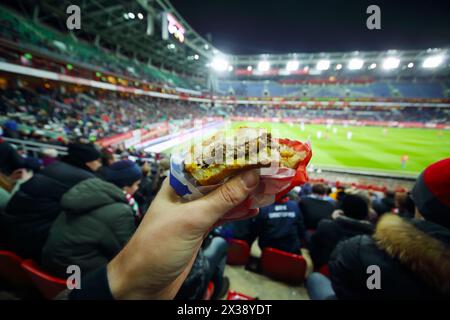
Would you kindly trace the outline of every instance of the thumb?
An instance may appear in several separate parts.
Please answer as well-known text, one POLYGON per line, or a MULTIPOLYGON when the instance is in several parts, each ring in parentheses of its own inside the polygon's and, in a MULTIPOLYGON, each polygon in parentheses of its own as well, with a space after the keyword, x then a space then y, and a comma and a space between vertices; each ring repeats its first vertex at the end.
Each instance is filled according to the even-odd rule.
POLYGON ((244 201, 257 187, 259 183, 259 173, 255 170, 245 171, 244 173, 233 178, 215 190, 203 197, 190 203, 192 205, 191 210, 200 216, 199 219, 208 225, 212 225, 224 215, 244 201))

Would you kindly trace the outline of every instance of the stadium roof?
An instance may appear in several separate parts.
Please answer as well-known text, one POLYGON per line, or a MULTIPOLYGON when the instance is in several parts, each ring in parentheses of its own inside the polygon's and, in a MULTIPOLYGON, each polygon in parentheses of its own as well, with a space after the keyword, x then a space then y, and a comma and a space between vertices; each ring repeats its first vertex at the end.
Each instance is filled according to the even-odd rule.
POLYGON ((4 4, 8 4, 24 15, 50 25, 64 32, 68 31, 65 23, 68 17, 66 10, 69 6, 74 4, 79 6, 81 10, 81 29, 74 32, 77 37, 83 38, 143 61, 148 61, 157 66, 162 66, 180 71, 197 72, 204 68, 206 63, 217 50, 207 41, 193 30, 189 25, 178 13, 168 0, 85 0, 81 1, 65 0, 42 0, 38 2, 20 1, 9 1, 5 0, 4 4), (171 35, 167 40, 163 40, 161 36, 163 12, 169 12, 182 26, 184 30, 184 39, 182 43, 171 35), (153 35, 147 35, 148 19, 152 19, 153 23, 153 35))
POLYGON ((67 33, 66 20, 69 15, 66 12, 68 6, 75 4, 81 7, 81 29, 71 34, 75 36, 144 62, 148 62, 156 66, 188 73, 205 74, 207 65, 214 68, 214 61, 222 71, 221 76, 245 75, 260 75, 265 73, 264 69, 268 67, 274 76, 291 74, 312 75, 319 73, 329 74, 364 73, 383 76, 383 66, 388 58, 399 64, 391 69, 402 75, 448 76, 450 72, 449 61, 450 48, 434 48, 404 51, 396 50, 364 52, 304 53, 258 55, 227 55, 216 48, 194 30, 190 26, 177 11, 168 0, 42 0, 38 2, 19 0, 4 0, 5 3, 29 17, 67 33), (170 13, 183 33, 183 41, 171 34, 164 40, 162 36, 164 27, 167 26, 166 13, 170 13), (439 68, 422 68, 426 59, 432 57, 440 57, 439 68), (239 74, 239 71, 252 71, 247 74, 239 74), (258 68, 264 71, 258 73, 258 68), (220 62, 214 59, 220 58, 220 62), (264 65, 260 66, 262 60, 264 65))

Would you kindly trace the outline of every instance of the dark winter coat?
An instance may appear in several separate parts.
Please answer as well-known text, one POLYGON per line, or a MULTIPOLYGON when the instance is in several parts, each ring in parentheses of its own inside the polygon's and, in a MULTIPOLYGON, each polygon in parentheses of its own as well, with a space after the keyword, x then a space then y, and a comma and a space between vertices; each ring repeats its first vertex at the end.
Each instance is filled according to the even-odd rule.
MULTIPOLYGON (((367 235, 357 236, 339 243, 332 255, 329 263, 332 285, 338 299, 421 299, 450 298, 450 230, 439 225, 423 220, 407 220, 391 214, 386 214, 380 220, 372 237, 367 235), (378 266, 380 271, 380 283, 381 289, 369 289, 367 285, 368 279, 375 271, 368 272, 368 266, 378 266)), ((373 278, 370 284, 376 284, 373 278)))
POLYGON ((106 264, 120 251, 135 231, 134 214, 122 190, 110 183, 95 178, 83 181, 72 188, 62 198, 61 205, 63 212, 55 221, 51 228, 50 233, 42 252, 42 266, 51 273, 62 276, 66 275, 67 265, 78 265, 82 272, 88 272, 106 264))

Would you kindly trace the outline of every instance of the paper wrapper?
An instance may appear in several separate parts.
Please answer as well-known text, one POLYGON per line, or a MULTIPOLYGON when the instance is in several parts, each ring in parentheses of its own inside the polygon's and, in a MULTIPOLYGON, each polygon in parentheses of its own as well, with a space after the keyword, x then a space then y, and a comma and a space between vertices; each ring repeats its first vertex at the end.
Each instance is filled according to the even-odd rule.
MULTIPOLYGON (((280 143, 288 145, 298 151, 302 152, 306 152, 306 157, 299 164, 296 170, 288 168, 279 167, 275 168, 260 168, 260 186, 257 193, 249 197, 229 214, 234 216, 243 214, 251 209, 267 206, 278 200, 296 186, 304 184, 308 179, 306 171, 306 167, 310 160, 312 155, 310 144, 286 139, 277 139, 280 143)), ((188 201, 195 200, 212 191, 221 185, 227 181, 225 180, 220 183, 215 185, 203 186, 197 184, 195 180, 184 170, 184 166, 185 152, 171 155, 170 166, 170 184, 177 194, 188 201)))

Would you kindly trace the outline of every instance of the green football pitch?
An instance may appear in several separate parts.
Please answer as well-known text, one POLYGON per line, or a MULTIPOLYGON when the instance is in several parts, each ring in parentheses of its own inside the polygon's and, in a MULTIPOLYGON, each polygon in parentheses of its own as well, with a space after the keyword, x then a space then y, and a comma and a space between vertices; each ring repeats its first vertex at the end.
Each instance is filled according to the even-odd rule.
POLYGON ((282 137, 304 141, 308 139, 311 141, 313 156, 311 160, 311 164, 324 167, 347 168, 369 171, 377 171, 408 174, 417 174, 430 164, 436 161, 450 156, 450 131, 427 129, 397 128, 367 127, 312 125, 305 124, 303 130, 300 124, 234 122, 231 126, 235 128, 240 126, 263 127, 271 130, 274 136, 282 137), (401 161, 403 155, 408 155, 405 168, 402 168, 401 161), (351 140, 346 136, 351 131, 351 140))
MULTIPOLYGON (((313 155, 310 164, 321 168, 352 169, 360 171, 380 172, 415 176, 430 164, 436 161, 450 156, 450 131, 428 129, 394 128, 372 127, 311 125, 305 124, 303 130, 300 124, 296 124, 260 122, 232 122, 226 129, 236 128, 243 126, 269 128, 274 136, 304 141, 311 140, 313 155), (406 167, 402 168, 401 160, 404 155, 408 156, 406 167), (351 140, 346 136, 351 132, 351 140), (318 132, 321 132, 321 138, 318 137, 318 132)), ((177 146, 163 151, 168 154, 182 146, 177 146)))

